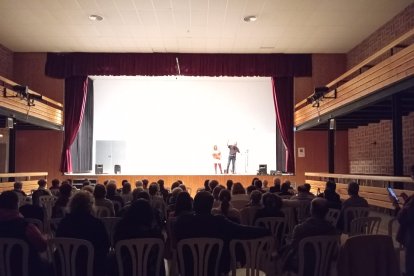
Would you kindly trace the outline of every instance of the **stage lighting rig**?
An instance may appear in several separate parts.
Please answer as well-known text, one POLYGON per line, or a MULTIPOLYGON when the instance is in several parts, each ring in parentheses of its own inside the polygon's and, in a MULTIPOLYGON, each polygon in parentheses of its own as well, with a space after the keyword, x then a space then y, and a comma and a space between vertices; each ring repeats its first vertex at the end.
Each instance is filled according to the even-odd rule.
POLYGON ((327 87, 325 86, 323 87, 316 87, 313 94, 307 98, 307 102, 310 104, 312 104, 312 107, 319 107, 320 103, 323 99, 330 98, 336 98, 336 89, 334 90, 334 94, 331 96, 326 96, 330 91, 331 90, 327 87))

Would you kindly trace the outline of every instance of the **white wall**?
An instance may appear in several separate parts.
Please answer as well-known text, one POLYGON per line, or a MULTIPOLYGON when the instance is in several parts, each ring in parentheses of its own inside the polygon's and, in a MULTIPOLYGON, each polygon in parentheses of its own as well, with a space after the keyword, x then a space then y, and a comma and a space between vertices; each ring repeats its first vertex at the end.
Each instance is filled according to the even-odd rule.
POLYGON ((276 168, 276 157, 276 122, 270 78, 237 78, 223 77, 219 78, 199 77, 94 77, 95 98, 94 103, 94 140, 126 140, 126 155, 121 164, 123 173, 140 174, 214 174, 211 155, 214 143, 218 145, 222 152, 222 167, 226 168, 228 155, 227 142, 237 141, 241 154, 237 155, 236 169, 237 173, 255 174, 259 164, 268 164, 268 170, 276 168))

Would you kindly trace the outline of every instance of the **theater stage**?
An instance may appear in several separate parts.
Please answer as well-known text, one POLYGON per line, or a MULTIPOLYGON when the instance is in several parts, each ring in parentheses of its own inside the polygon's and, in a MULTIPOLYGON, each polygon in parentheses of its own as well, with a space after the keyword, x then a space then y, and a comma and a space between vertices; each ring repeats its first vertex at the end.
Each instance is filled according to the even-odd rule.
POLYGON ((134 185, 137 180, 148 179, 150 183, 155 182, 160 179, 164 180, 166 188, 169 188, 174 181, 181 180, 190 190, 192 195, 194 195, 198 188, 202 188, 206 179, 212 180, 213 179, 217 180, 220 184, 225 185, 227 180, 230 179, 234 182, 241 182, 245 188, 250 185, 254 177, 257 177, 262 180, 267 180, 271 186, 274 177, 280 178, 282 182, 285 180, 290 180, 294 186, 296 183, 296 175, 279 175, 275 176, 267 175, 252 175, 232 174, 210 175, 143 175, 121 174, 64 174, 67 178, 78 182, 85 179, 94 180, 98 183, 102 183, 106 180, 114 180, 117 182, 117 186, 120 187, 123 180, 127 180, 134 188, 134 185))

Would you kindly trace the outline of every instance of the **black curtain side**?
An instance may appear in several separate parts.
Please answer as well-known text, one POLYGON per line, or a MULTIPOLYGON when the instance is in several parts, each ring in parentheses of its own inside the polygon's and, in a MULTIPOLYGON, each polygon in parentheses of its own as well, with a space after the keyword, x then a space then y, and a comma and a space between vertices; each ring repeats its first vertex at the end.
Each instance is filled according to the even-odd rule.
POLYGON ((92 171, 92 160, 93 138, 93 130, 94 108, 94 93, 93 80, 89 79, 88 82, 88 86, 87 97, 85 106, 85 110, 83 120, 76 138, 70 149, 72 158, 72 163, 73 173, 84 173, 92 171))

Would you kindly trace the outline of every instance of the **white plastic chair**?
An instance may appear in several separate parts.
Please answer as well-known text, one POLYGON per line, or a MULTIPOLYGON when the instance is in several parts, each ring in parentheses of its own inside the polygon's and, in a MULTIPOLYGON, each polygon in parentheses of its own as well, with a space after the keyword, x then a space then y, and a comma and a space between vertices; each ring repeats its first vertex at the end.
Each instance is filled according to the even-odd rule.
POLYGON ((311 201, 309 200, 295 200, 297 201, 297 205, 295 207, 297 218, 297 222, 300 223, 301 223, 307 219, 310 215, 310 205, 311 201))
POLYGON ((116 226, 121 219, 120 217, 100 217, 100 219, 104 224, 112 247, 114 247, 114 242, 113 238, 116 226))
POLYGON ((26 242, 22 240, 13 238, 0 238, 0 276, 12 276, 17 275, 26 276, 30 274, 28 274, 29 258, 29 248, 26 242), (15 267, 12 267, 12 252, 18 252, 21 251, 21 256, 18 260, 18 268, 22 270, 19 271, 14 271, 15 267))
POLYGON ((343 232, 347 234, 348 234, 350 230, 351 221, 354 219, 362 217, 368 217, 369 213, 369 208, 367 207, 349 207, 343 210, 343 223, 344 221, 343 229, 344 227, 343 232))
POLYGON ((153 238, 143 238, 139 239, 131 239, 118 241, 115 247, 115 251, 118 267, 119 275, 122 276, 126 275, 131 276, 161 275, 161 267, 164 266, 163 260, 164 250, 164 243, 161 239, 153 238), (130 259, 130 270, 125 268, 125 259, 130 259), (155 268, 155 274, 150 273, 147 268, 155 268))
POLYGON ((280 210, 284 213, 287 224, 288 233, 291 234, 293 233, 293 230, 296 224, 295 212, 294 207, 284 207, 280 210))
POLYGON ((381 222, 381 218, 379 217, 359 217, 361 218, 356 218, 351 221, 349 236, 360 235, 365 234, 363 235, 372 234, 378 234, 379 227, 381 222))
POLYGON ((177 250, 178 260, 180 271, 181 276, 191 276, 195 275, 200 276, 217 276, 220 259, 223 246, 223 241, 219 239, 213 238, 191 238, 180 240, 177 244, 177 250), (193 270, 191 271, 186 271, 186 264, 192 264, 193 270), (210 267, 213 262, 214 266, 212 273, 210 273, 212 268, 210 267), (192 255, 190 259, 189 253, 192 255))
POLYGON ((102 206, 94 206, 95 210, 96 217, 101 218, 106 217, 110 217, 111 213, 111 211, 108 207, 102 206))
POLYGON ((232 276, 240 275, 244 275, 248 276, 253 275, 259 275, 259 273, 265 271, 267 272, 270 266, 271 255, 273 247, 274 238, 269 236, 261 238, 246 240, 230 240, 230 248, 231 266, 232 276), (237 258, 237 254, 241 254, 241 250, 243 252, 243 256, 245 256, 245 264, 240 268, 237 267, 238 262, 237 258))
POLYGON ((53 261, 53 266, 55 270, 55 275, 64 276, 93 276, 94 249, 92 243, 86 240, 71 238, 54 238, 49 240, 49 248, 53 261), (82 248, 87 250, 86 262, 86 266, 80 275, 76 275, 78 265, 77 261, 77 257, 78 251, 82 248), (57 264, 56 259, 58 259, 60 267, 59 268, 57 264))
POLYGON ((269 229, 276 242, 275 244, 275 248, 278 249, 283 245, 285 240, 287 227, 286 218, 282 217, 266 217, 262 218, 256 219, 255 226, 262 227, 269 229))
POLYGON ((308 275, 329 276, 331 275, 331 265, 333 261, 337 255, 339 251, 340 240, 340 236, 336 235, 325 235, 321 236, 313 236, 302 239, 299 244, 298 251, 299 262, 298 271, 298 276, 308 275), (309 274, 308 267, 313 267, 313 273, 309 274), (309 256, 313 256, 311 266, 309 264, 309 256))
POLYGON ((339 220, 340 216, 340 210, 338 209, 329 208, 329 210, 324 219, 332 224, 332 226, 337 227, 337 224, 339 220))

